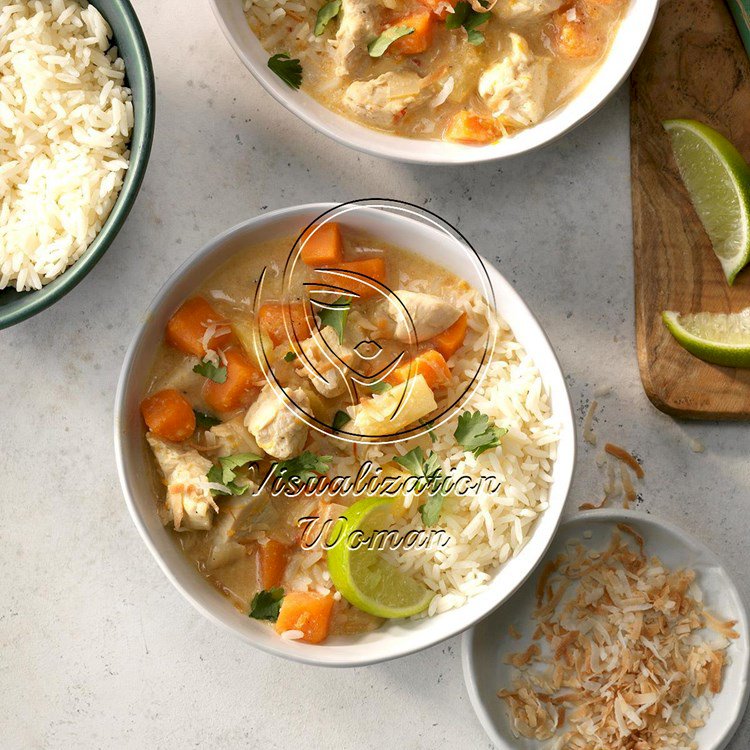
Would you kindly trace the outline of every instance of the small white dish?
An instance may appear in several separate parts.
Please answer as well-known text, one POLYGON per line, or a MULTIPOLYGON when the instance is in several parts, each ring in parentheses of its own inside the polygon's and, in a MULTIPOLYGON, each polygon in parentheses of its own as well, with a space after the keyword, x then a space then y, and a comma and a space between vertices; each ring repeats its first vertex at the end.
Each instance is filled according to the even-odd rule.
MULTIPOLYGON (((169 279, 141 318, 139 329, 125 357, 115 401, 114 444, 119 476, 130 514, 145 543, 166 576, 192 605, 211 621, 230 630, 245 641, 268 652, 300 662, 328 666, 358 666, 383 661, 419 651, 458 634, 481 619, 511 595, 536 566, 555 534, 570 486, 575 459, 575 429, 570 399, 559 364, 541 327, 516 291, 492 265, 485 264, 498 312, 503 316, 536 364, 549 391, 553 415, 561 423, 561 434, 549 497, 549 508, 540 516, 526 545, 494 575, 487 587, 461 607, 429 618, 389 621, 375 631, 358 636, 329 638, 323 645, 313 645, 280 639, 272 629, 240 612, 196 571, 159 520, 156 500, 149 476, 139 404, 145 391, 156 345, 162 340, 168 317, 211 273, 241 249, 266 241, 296 234, 335 204, 311 204, 270 212, 244 222, 219 235, 188 259, 169 279)), ((338 221, 435 261, 472 283, 465 249, 452 238, 423 221, 370 207, 337 217, 338 221)))
POLYGON ((484 162, 513 156, 537 149, 564 135, 597 111, 627 78, 647 41, 658 10, 659 0, 629 0, 629 6, 607 56, 581 92, 538 124, 493 144, 481 146, 406 138, 371 129, 331 111, 303 91, 294 91, 269 69, 267 63, 270 53, 266 51, 250 28, 244 14, 242 0, 210 0, 220 27, 238 56, 255 78, 276 100, 309 125, 338 142, 369 154, 405 162, 431 164, 459 164, 484 162))
MULTIPOLYGON (((750 660, 748 620, 745 606, 733 582, 715 554, 700 542, 674 526, 639 511, 603 509, 582 513, 562 524, 540 567, 560 553, 572 538, 596 549, 607 547, 617 523, 627 523, 644 538, 646 554, 656 554, 670 568, 689 567, 696 570, 707 608, 722 619, 736 619, 739 638, 731 642, 727 652, 731 662, 725 667, 722 691, 713 698, 713 709, 706 725, 695 733, 699 750, 720 750, 727 745, 743 717, 748 701, 750 660), (583 538, 586 531, 593 533, 591 539, 583 538)), ((497 690, 511 684, 512 667, 503 661, 506 654, 524 649, 525 642, 514 640, 508 631, 511 624, 522 634, 527 632, 535 602, 536 575, 532 575, 522 587, 500 607, 464 635, 462 642, 462 662, 465 682, 473 708, 488 737, 500 750, 542 750, 550 744, 513 736, 504 703, 496 695, 497 690)))

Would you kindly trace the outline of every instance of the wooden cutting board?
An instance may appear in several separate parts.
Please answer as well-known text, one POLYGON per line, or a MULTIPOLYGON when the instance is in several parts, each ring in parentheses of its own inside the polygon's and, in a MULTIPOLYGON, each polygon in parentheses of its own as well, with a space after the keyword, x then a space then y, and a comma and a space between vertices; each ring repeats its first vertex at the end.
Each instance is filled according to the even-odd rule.
POLYGON ((637 354, 642 381, 649 399, 661 410, 676 416, 704 419, 750 419, 750 371, 725 368, 702 362, 682 349, 663 326, 660 317, 661 310, 728 312, 750 307, 750 268, 742 272, 730 288, 680 179, 661 121, 675 117, 695 118, 718 129, 734 143, 746 159, 750 157, 750 64, 724 0, 666 0, 661 6, 653 33, 631 79, 631 145, 637 354))

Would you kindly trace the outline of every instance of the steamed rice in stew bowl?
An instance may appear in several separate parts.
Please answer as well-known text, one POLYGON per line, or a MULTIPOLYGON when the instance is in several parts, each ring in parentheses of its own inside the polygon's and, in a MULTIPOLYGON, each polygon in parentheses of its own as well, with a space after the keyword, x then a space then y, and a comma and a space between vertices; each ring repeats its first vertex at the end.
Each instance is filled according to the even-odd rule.
POLYGON ((377 630, 399 607, 387 598, 395 589, 422 597, 409 618, 432 617, 459 608, 487 590, 496 572, 510 565, 541 522, 548 543, 563 503, 558 500, 552 525, 544 523, 561 429, 539 370, 487 299, 452 272, 355 226, 327 222, 303 234, 243 246, 202 284, 172 306, 141 401, 143 444, 151 467, 153 500, 165 527, 194 569, 225 596, 242 615, 266 621, 284 640, 315 644, 377 630), (354 597, 348 584, 340 591, 341 569, 334 569, 333 532, 385 487, 391 489, 378 520, 400 540, 363 553, 362 560, 390 583, 371 600, 354 597), (365 464, 381 482, 360 493, 331 480, 359 477, 365 464), (446 484, 424 486, 423 476, 464 478, 461 491, 446 484), (302 256, 288 255, 294 244, 302 256))
POLYGON ((607 54, 629 5, 626 0, 330 0, 243 0, 249 25, 271 57, 268 66, 290 85, 302 88, 326 107, 365 126, 401 136, 478 145, 492 143, 534 125, 574 99, 589 82, 607 54))

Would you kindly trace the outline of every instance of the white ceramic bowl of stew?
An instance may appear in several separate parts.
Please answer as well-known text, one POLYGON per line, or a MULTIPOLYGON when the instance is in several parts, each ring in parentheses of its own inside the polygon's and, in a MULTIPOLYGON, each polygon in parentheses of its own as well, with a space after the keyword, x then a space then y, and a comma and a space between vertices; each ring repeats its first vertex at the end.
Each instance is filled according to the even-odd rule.
POLYGON ((537 149, 561 137, 585 120, 600 108, 627 78, 645 45, 656 17, 660 0, 631 0, 607 55, 582 90, 564 105, 535 125, 492 144, 480 146, 403 137, 371 129, 328 109, 305 92, 293 90, 268 68, 269 55, 249 26, 243 11, 243 0, 211 0, 215 15, 223 32, 238 56, 260 84, 279 102, 309 125, 338 142, 369 154, 405 162, 431 164, 458 164, 484 162, 510 157, 537 149))
MULTIPOLYGON (((492 265, 485 262, 498 314, 506 320, 535 363, 549 394, 553 417, 560 423, 560 436, 547 509, 542 513, 523 549, 496 572, 488 586, 461 607, 428 618, 386 621, 378 630, 355 636, 331 636, 319 646, 281 639, 269 624, 248 618, 200 575, 159 518, 139 406, 146 391, 157 345, 162 340, 167 321, 176 308, 197 289, 214 270, 244 248, 258 243, 297 234, 333 204, 312 204, 271 212, 244 222, 219 235, 194 254, 169 279, 141 318, 141 325, 125 357, 115 401, 114 440, 119 477, 130 514, 143 539, 166 576, 192 605, 210 620, 264 651, 305 663, 329 666, 359 666, 391 659, 424 649, 468 629, 507 599, 531 573, 553 540, 568 493, 575 461, 575 429, 570 399, 559 363, 541 327, 519 295, 492 265)), ((465 246, 423 221, 367 207, 336 220, 389 243, 428 258, 467 280, 465 246)))

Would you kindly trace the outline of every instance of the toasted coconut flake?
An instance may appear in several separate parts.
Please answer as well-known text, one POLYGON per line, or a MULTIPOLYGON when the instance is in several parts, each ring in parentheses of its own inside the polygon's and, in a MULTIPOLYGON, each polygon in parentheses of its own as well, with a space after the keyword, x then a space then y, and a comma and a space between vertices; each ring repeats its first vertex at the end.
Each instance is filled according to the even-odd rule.
POLYGON ((646 558, 643 538, 630 526, 620 523, 608 548, 601 552, 587 549, 578 542, 570 542, 565 552, 544 568, 538 582, 533 643, 523 652, 510 655, 506 661, 519 669, 512 690, 500 690, 497 695, 507 703, 513 734, 542 741, 555 738, 555 749, 658 750, 695 748, 694 731, 704 725, 710 711, 710 696, 721 690, 726 645, 737 636, 733 621, 723 621, 705 611, 693 570, 670 570, 657 558, 646 558), (705 626, 719 635, 709 640, 705 626))
POLYGON ((611 443, 607 443, 605 446, 605 451, 616 458, 629 466, 640 480, 644 477, 644 472, 642 467, 631 453, 620 447, 611 443))
POLYGON ((598 406, 598 402, 594 399, 590 404, 583 422, 583 432, 584 440, 591 445, 595 446, 597 442, 596 435, 593 430, 593 421, 596 410, 598 406))

